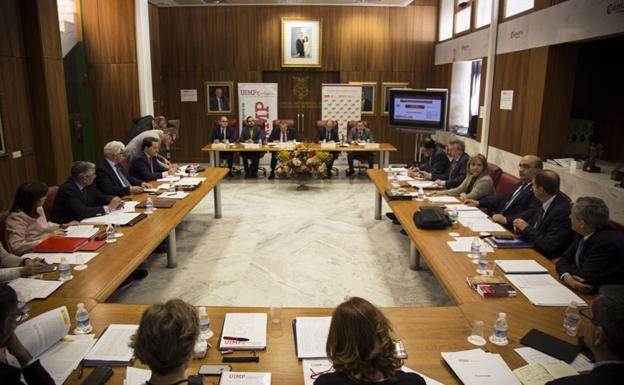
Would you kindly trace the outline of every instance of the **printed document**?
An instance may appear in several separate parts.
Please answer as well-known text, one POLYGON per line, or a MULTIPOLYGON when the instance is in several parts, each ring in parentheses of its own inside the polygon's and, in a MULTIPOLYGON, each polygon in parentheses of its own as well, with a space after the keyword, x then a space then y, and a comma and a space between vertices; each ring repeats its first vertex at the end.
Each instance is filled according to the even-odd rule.
POLYGON ((480 349, 475 349, 471 350, 454 352, 441 352, 443 358, 459 378, 464 385, 498 385, 502 384, 509 385, 520 385, 520 383, 499 354, 488 353, 480 349))
POLYGON ((109 214, 87 218, 81 221, 81 223, 106 225, 110 224, 117 225, 126 225, 142 213, 125 213, 121 211, 117 211, 109 214))
POLYGON ((498 265, 504 273, 523 273, 527 274, 542 273, 548 273, 547 269, 534 260, 495 260, 496 265, 498 265))
POLYGON ((295 322, 297 353, 298 358, 317 358, 326 357, 326 346, 327 338, 331 321, 331 317, 297 317, 295 322))
POLYGON ((117 324, 110 324, 106 330, 88 354, 86 355, 85 360, 90 361, 121 362, 131 362, 134 356, 133 349, 128 346, 132 336, 136 333, 139 325, 117 324))
POLYGON ((45 299, 63 284, 66 281, 61 281, 45 280, 29 278, 18 278, 9 282, 8 285, 12 287, 17 292, 21 292, 24 297, 24 301, 29 302, 34 299, 45 299))
POLYGON ((131 367, 126 367, 126 377, 123 385, 144 385, 151 377, 151 372, 150 370, 131 367))
MULTIPOLYGON (((514 349, 527 363, 549 363, 556 362, 560 361, 560 360, 530 347, 522 347, 514 349)), ((585 372, 593 370, 593 365, 585 355, 579 354, 570 365, 578 372, 585 372)))
POLYGON ((219 385, 271 385, 271 373, 247 372, 223 372, 219 381, 219 385))
POLYGON ((267 342, 267 313, 226 313, 219 345, 220 350, 230 349, 239 350, 261 350, 266 348, 267 342), (231 339, 224 339, 224 337, 231 337, 248 339, 248 341, 242 341, 231 339))
POLYGON ((81 264, 85 264, 99 254, 96 252, 75 252, 73 253, 29 253, 24 255, 24 257, 29 258, 43 258, 45 262, 49 264, 60 263, 61 258, 65 257, 67 261, 70 265, 81 264))
POLYGON ((456 203, 460 202, 457 198, 449 196, 430 196, 426 197, 426 199, 433 203, 456 203))
POLYGON ((64 230, 64 236, 72 238, 91 238, 98 234, 100 230, 96 227, 91 225, 77 225, 73 226, 66 227, 68 228, 64 230))
POLYGON ((73 370, 77 368, 81 361, 96 342, 94 334, 88 335, 67 335, 59 342, 40 356, 41 365, 45 368, 54 380, 57 385, 62 385, 71 374, 73 370))
POLYGON ((530 302, 537 306, 568 306, 571 301, 576 301, 578 305, 587 305, 584 301, 569 289, 561 284, 549 274, 508 274, 504 276, 531 301, 530 302))

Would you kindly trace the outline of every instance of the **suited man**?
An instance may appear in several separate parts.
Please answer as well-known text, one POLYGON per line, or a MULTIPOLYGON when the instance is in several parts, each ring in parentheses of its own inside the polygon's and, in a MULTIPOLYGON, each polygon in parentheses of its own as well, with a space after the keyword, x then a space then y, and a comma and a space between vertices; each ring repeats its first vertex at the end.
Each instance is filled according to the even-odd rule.
POLYGON ((535 214, 541 204, 534 196, 531 187, 533 177, 544 167, 541 159, 534 155, 525 155, 519 162, 518 169, 520 181, 503 194, 492 197, 487 197, 477 200, 468 199, 463 202, 470 206, 483 208, 493 212, 492 220, 510 229, 513 229, 513 221, 517 218, 521 218, 527 221, 535 214))
POLYGON ((167 126, 167 121, 166 117, 162 116, 153 117, 152 115, 149 115, 139 118, 134 121, 134 126, 131 132, 127 137, 125 143, 126 144, 130 143, 131 140, 140 134, 146 131, 151 130, 164 130, 167 126))
POLYGON ((593 354, 596 362, 590 373, 564 377, 548 382, 547 385, 614 385, 621 384, 624 376, 624 286, 618 285, 612 285, 601 288, 600 295, 591 303, 591 310, 581 310, 581 316, 587 319, 586 330, 582 342, 593 354))
POLYGON ((155 138, 145 138, 142 143, 143 151, 136 155, 130 162, 129 171, 130 176, 145 182, 153 181, 162 178, 175 174, 176 168, 168 168, 157 161, 158 149, 158 140, 155 138))
MULTIPOLYGON (((257 177, 258 175, 259 160, 264 154, 264 152, 258 151, 241 151, 240 155, 242 159, 246 178, 253 177, 257 177)), ((248 116, 245 121, 245 125, 242 130, 240 137, 241 142, 252 143, 262 143, 263 129, 255 125, 255 120, 252 116, 248 116)))
POLYGON ((432 138, 425 138, 421 146, 421 154, 427 158, 426 162, 419 165, 415 162, 413 167, 408 170, 408 174, 412 177, 419 176, 421 172, 428 172, 423 177, 433 174, 438 175, 447 174, 450 162, 445 152, 437 144, 432 138))
POLYGON ((305 57, 304 42, 304 36, 303 32, 299 32, 299 36, 297 40, 296 41, 296 52, 298 57, 305 57))
POLYGON ((228 98, 224 94, 223 88, 217 87, 215 90, 215 95, 210 98, 210 111, 230 111, 228 98))
MULTIPOLYGON (((280 121, 279 126, 273 129, 269 137, 269 142, 273 142, 284 143, 297 140, 297 133, 293 128, 289 128, 287 121, 280 121)), ((275 179, 275 170, 277 163, 276 152, 271 152, 271 171, 268 179, 275 179)))
MULTIPOLYGON (((319 128, 317 134, 315 141, 316 143, 327 142, 340 142, 339 135, 336 122, 330 119, 326 121, 324 126, 319 128)), ((333 168, 333 164, 340 154, 340 151, 329 151, 329 153, 332 157, 327 165, 327 177, 331 179, 331 169, 333 168)))
POLYGON ((432 172, 424 171, 420 172, 422 177, 429 180, 433 180, 436 184, 448 189, 459 186, 467 176, 467 166, 469 157, 465 152, 465 145, 463 141, 459 140, 453 140, 448 143, 447 149, 451 156, 451 161, 447 171, 443 173, 437 174, 432 172))
POLYGON ((556 268, 561 280, 573 289, 582 292, 590 292, 599 285, 616 284, 624 285, 624 235, 609 224, 609 210, 603 200, 593 197, 579 197, 572 208, 570 217, 572 228, 576 233, 574 240, 556 263, 556 268))
MULTIPOLYGON (((364 125, 363 121, 359 121, 356 125, 349 133, 349 142, 353 144, 364 142, 373 142, 374 140, 372 133, 370 129, 364 125)), ((354 157, 364 157, 366 158, 371 169, 374 167, 374 154, 371 152, 355 152, 351 151, 347 153, 348 169, 345 175, 350 176, 355 173, 354 168, 354 157)))
POLYGON ((104 147, 104 160, 98 166, 96 170, 96 178, 95 182, 98 189, 105 195, 122 196, 133 194, 138 194, 143 193, 144 188, 150 188, 149 184, 128 175, 120 163, 125 159, 125 147, 122 142, 115 141, 107 143, 104 147))
POLYGON ((122 206, 124 202, 118 197, 113 197, 102 194, 93 183, 96 177, 96 168, 93 163, 84 161, 76 161, 71 168, 71 175, 67 181, 59 187, 54 203, 52 211, 52 221, 56 223, 68 223, 75 220, 79 221, 83 219, 105 214, 122 206))
POLYGON ((535 214, 528 222, 521 218, 517 218, 512 222, 515 232, 534 244, 536 250, 551 259, 560 256, 570 243, 572 236, 570 218, 570 203, 560 194, 559 189, 560 182, 558 174, 551 170, 545 170, 537 173, 534 178, 531 186, 534 196, 540 201, 541 205, 535 214))
POLYGON ((364 112, 368 112, 372 111, 372 104, 371 100, 367 98, 366 92, 364 88, 362 88, 361 101, 361 111, 364 112))
MULTIPOLYGON (((225 116, 221 116, 219 119, 219 124, 213 129, 212 134, 212 139, 213 143, 225 143, 226 141, 230 143, 234 143, 235 138, 234 133, 234 129, 229 124, 229 119, 225 116)), ((227 165, 230 170, 227 176, 233 176, 232 167, 233 169, 233 163, 234 153, 229 151, 225 152, 219 152, 219 155, 226 159, 227 165)))

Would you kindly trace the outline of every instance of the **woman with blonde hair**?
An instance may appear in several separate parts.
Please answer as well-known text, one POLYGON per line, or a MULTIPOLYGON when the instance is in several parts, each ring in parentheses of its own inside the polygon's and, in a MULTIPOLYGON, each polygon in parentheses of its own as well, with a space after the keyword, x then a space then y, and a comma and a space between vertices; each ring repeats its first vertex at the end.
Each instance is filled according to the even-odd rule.
POLYGON ((441 191, 437 191, 431 194, 433 196, 442 195, 446 195, 458 197, 462 200, 468 199, 477 200, 495 195, 495 189, 491 178, 488 173, 487 160, 482 154, 477 154, 469 159, 467 166, 468 170, 468 174, 461 184, 457 187, 447 190, 441 191))
POLYGON ((315 385, 358 385, 365 384, 388 385, 425 385, 424 379, 416 373, 408 373, 401 371, 402 360, 397 357, 390 323, 383 313, 372 304, 364 299, 357 297, 352 297, 338 306, 334 311, 327 340, 326 351, 335 371, 334 373, 323 374, 315 381, 315 385))

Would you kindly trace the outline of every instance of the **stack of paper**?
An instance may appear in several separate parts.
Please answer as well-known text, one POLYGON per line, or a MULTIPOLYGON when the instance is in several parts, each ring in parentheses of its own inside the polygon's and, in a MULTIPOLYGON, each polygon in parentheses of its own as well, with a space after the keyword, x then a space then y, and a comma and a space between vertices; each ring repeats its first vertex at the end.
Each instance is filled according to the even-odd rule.
POLYGON ((124 203, 122 211, 125 213, 134 213, 135 211, 135 207, 141 202, 137 201, 126 201, 124 203))
POLYGON ((295 344, 296 352, 298 358, 319 358, 326 357, 326 346, 327 338, 331 321, 331 317, 297 317, 294 322, 295 344))
POLYGON ((433 181, 431 181, 412 180, 414 181, 409 181, 408 183, 411 187, 418 188, 429 189, 433 189, 442 188, 442 187, 436 184, 435 185, 433 181))
POLYGON ((488 218, 482 217, 460 217, 458 220, 462 225, 467 227, 471 230, 475 232, 502 232, 507 231, 502 226, 492 221, 488 218))
POLYGON ((165 192, 160 195, 159 198, 172 199, 180 200, 185 198, 190 194, 182 191, 177 191, 175 192, 165 192))
POLYGON ((265 350, 267 343, 267 313, 226 313, 219 344, 219 350, 225 350, 229 349, 236 350, 265 350))
POLYGON ((461 212, 462 211, 482 211, 475 207, 469 206, 465 204, 450 204, 445 206, 447 210, 451 211, 454 209, 461 212))
POLYGON ((131 367, 127 367, 126 372, 126 377, 124 381, 124 385, 144 385, 151 377, 151 371, 149 370, 131 367))
POLYGON ((81 223, 92 224, 99 224, 106 225, 110 224, 117 225, 125 225, 129 223, 140 215, 142 213, 125 213, 121 211, 117 211, 109 214, 88 218, 81 221, 81 223))
MULTIPOLYGON (((544 364, 542 363, 562 362, 560 360, 530 347, 523 347, 514 349, 526 362, 530 364, 537 363, 544 364)), ((585 372, 593 370, 593 365, 590 361, 586 356, 582 354, 578 354, 574 361, 569 365, 573 368, 578 372, 585 372)))
POLYGON ((523 385, 542 385, 559 378, 576 375, 579 373, 564 361, 558 361, 560 362, 537 363, 528 364, 513 371, 514 375, 520 380, 523 385))
POLYGON ((529 274, 544 273, 548 273, 548 270, 534 260, 495 260, 496 265, 498 265, 504 273, 511 274, 529 274))
POLYGON ((207 179, 204 177, 185 177, 174 183, 174 185, 179 186, 195 186, 200 184, 201 183, 207 179))
POLYGON ((499 354, 488 353, 480 349, 473 349, 473 350, 454 352, 441 352, 442 357, 460 379, 464 385, 498 385, 502 384, 509 385, 521 385, 499 354))
POLYGON ((335 371, 333 368, 332 364, 328 359, 324 358, 318 358, 316 359, 306 359, 302 360, 303 373, 304 381, 304 385, 313 385, 317 378, 324 374, 331 373, 335 371))
POLYGON ((388 168, 384 168, 384 171, 389 172, 401 173, 405 173, 408 171, 407 168, 401 167, 390 167, 388 168))
POLYGON ((575 301, 579 305, 587 305, 583 300, 548 274, 508 274, 504 276, 531 301, 530 302, 537 306, 568 306, 571 301, 575 301))
POLYGON ((223 372, 219 381, 219 385, 271 385, 271 373, 247 372, 223 372))
POLYGON ((65 257, 67 261, 70 265, 81 264, 86 264, 93 258, 99 254, 95 252, 75 252, 73 253, 29 253, 22 256, 25 258, 40 258, 44 259, 46 263, 50 264, 59 263, 62 257, 65 257))
POLYGON ((180 177, 178 176, 168 176, 168 177, 157 179, 158 184, 159 183, 168 182, 175 182, 180 180, 180 177))
MULTIPOLYGON (((447 241, 447 243, 451 249, 455 252, 471 252, 471 247, 473 240, 478 237, 455 237, 455 241, 447 241)), ((490 253, 494 252, 494 250, 491 246, 481 242, 480 245, 480 250, 490 253)))
POLYGON ((24 297, 24 302, 29 302, 34 299, 45 299, 63 284, 66 281, 60 281, 44 280, 28 278, 18 278, 8 283, 16 292, 21 292, 24 297))
POLYGON ((91 225, 76 225, 67 227, 64 231, 64 236, 71 238, 91 238, 98 234, 100 230, 96 227, 91 225))
POLYGON ((106 330, 85 358, 85 366, 123 366, 130 365, 134 359, 134 350, 128 346, 132 337, 138 329, 138 325, 116 324, 110 324, 106 330))
POLYGON ((456 203, 460 201, 457 198, 449 196, 435 196, 433 197, 427 197, 427 198, 430 202, 437 203, 456 203))

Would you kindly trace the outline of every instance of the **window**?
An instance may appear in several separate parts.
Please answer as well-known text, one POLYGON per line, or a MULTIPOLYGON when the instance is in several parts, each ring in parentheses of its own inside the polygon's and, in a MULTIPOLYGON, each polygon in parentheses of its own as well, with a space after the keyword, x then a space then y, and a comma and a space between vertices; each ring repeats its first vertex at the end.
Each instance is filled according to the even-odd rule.
POLYGON ((523 12, 532 9, 534 6, 534 0, 505 0, 505 4, 504 17, 506 18, 523 12))
POLYGON ((490 24, 492 8, 492 0, 477 0, 476 5, 476 13, 475 28, 479 28, 484 26, 490 24))
POLYGON ((460 33, 470 29, 471 25, 471 18, 472 6, 470 2, 465 0, 456 0, 455 15, 455 33, 460 33))
POLYGON ((458 61, 453 63, 450 104, 449 113, 449 125, 452 131, 459 135, 476 138, 476 130, 480 106, 479 102, 481 83, 482 59, 478 59, 471 61, 458 61))
POLYGON ((439 27, 439 41, 445 40, 451 38, 453 34, 453 26, 454 4, 454 0, 441 0, 440 4, 439 27))

